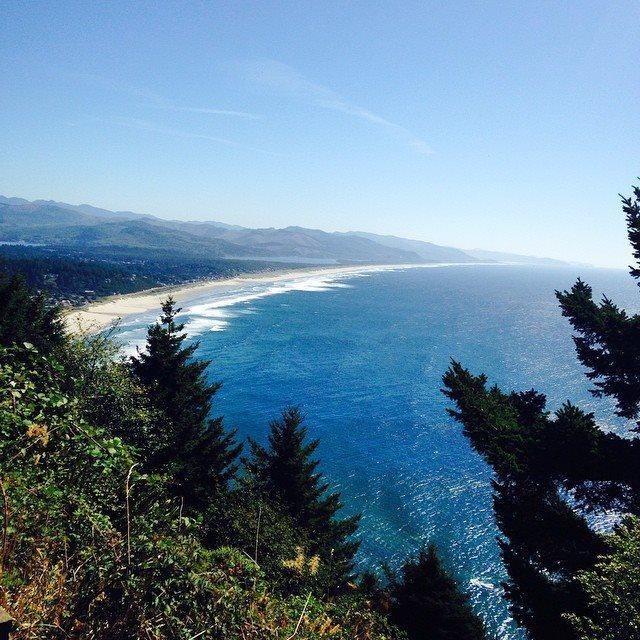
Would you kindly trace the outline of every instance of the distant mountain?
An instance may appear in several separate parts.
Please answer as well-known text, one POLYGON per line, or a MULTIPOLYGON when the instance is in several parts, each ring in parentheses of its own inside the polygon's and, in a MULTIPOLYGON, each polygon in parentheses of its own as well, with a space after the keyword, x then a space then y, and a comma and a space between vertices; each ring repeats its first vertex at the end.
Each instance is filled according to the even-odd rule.
POLYGON ((332 263, 423 263, 435 262, 470 263, 481 261, 516 262, 534 264, 556 264, 560 261, 478 250, 468 251, 421 241, 363 232, 328 232, 300 227, 254 229, 212 221, 205 222, 168 220, 129 211, 111 211, 86 204, 75 205, 49 200, 29 200, 0 196, 0 243, 21 243, 41 245, 59 250, 66 249, 89 256, 106 258, 110 255, 134 258, 142 252, 155 258, 174 257, 193 259, 228 258, 265 260, 285 262, 332 263))
POLYGON ((567 265, 567 262, 555 259, 549 258, 531 256, 501 252, 477 249, 469 250, 464 249, 465 253, 481 261, 501 262, 523 264, 543 266, 556 266, 567 265))
POLYGON ((455 248, 433 244, 428 242, 402 238, 390 235, 381 235, 363 232, 349 232, 347 235, 357 236, 369 239, 385 246, 396 249, 412 252, 424 260, 428 261, 445 262, 471 262, 470 257, 474 258, 467 252, 455 248))
MULTIPOLYGON (((144 214, 135 213, 130 211, 111 211, 85 204, 75 205, 51 201, 50 203, 59 207, 77 211, 88 214, 93 216, 112 219, 117 218, 134 219, 147 218, 151 217, 144 214)), ((43 202, 44 204, 44 201, 36 201, 36 203, 43 202)))
MULTIPOLYGON (((321 263, 416 263, 441 260, 436 250, 429 255, 426 242, 419 252, 410 247, 394 246, 363 235, 335 233, 299 227, 252 229, 215 222, 189 222, 164 219, 125 211, 113 212, 88 205, 71 205, 54 201, 28 201, 18 198, 0 197, 0 242, 18 242, 70 249, 87 253, 99 251, 103 254, 108 249, 119 252, 152 251, 154 255, 179 256, 194 258, 236 258, 321 263)), ((476 260, 452 248, 456 261, 467 262, 476 260)))
POLYGON ((86 204, 75 205, 49 200, 40 200, 30 201, 20 198, 8 198, 0 195, 0 204, 4 204, 20 206, 20 205, 47 206, 56 207, 89 215, 102 218, 118 218, 137 219, 146 217, 150 217, 143 214, 136 213, 129 211, 111 211, 86 204))
POLYGON ((0 196, 0 204, 16 205, 31 204, 31 202, 23 198, 11 197, 0 196))
POLYGON ((31 203, 15 205, 0 203, 0 242, 18 242, 62 248, 92 250, 111 248, 122 248, 152 251, 158 255, 178 255, 189 257, 217 258, 232 255, 240 257, 250 257, 250 251, 243 247, 234 245, 221 239, 204 237, 185 229, 175 229, 172 224, 147 216, 128 219, 118 216, 111 217, 83 212, 48 203, 31 203))
POLYGON ((257 255, 277 256, 281 258, 306 258, 314 260, 325 260, 329 258, 338 262, 375 262, 388 263, 392 262, 409 263, 424 261, 414 252, 391 248, 366 238, 336 233, 330 233, 319 230, 292 226, 280 229, 273 228, 257 229, 216 229, 212 231, 217 237, 251 249, 257 255))
POLYGON ((0 235, 9 236, 15 233, 27 235, 50 228, 55 228, 63 226, 92 226, 104 222, 100 218, 81 212, 64 208, 48 203, 33 203, 25 201, 20 203, 0 203, 0 235))

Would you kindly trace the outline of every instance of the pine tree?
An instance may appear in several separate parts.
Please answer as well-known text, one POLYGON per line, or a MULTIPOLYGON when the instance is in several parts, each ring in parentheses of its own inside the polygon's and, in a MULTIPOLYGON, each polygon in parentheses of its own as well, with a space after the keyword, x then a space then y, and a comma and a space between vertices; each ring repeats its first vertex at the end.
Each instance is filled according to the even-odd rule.
POLYGON ((23 276, 15 275, 8 277, 1 275, 0 280, 0 346, 8 346, 15 344, 31 343, 42 353, 48 354, 60 347, 64 341, 64 332, 58 307, 48 303, 44 295, 33 291, 28 287, 23 276))
POLYGON ((486 637, 483 622, 473 611, 469 603, 469 597, 460 591, 457 583, 445 570, 438 556, 434 544, 425 549, 421 550, 416 558, 409 558, 402 567, 399 575, 389 575, 390 580, 388 589, 390 618, 397 625, 406 632, 409 640, 482 640, 486 637))
MULTIPOLYGON (((587 598, 575 577, 589 572, 600 555, 606 552, 606 538, 592 529, 584 513, 610 509, 640 514, 640 448, 637 441, 608 432, 598 427, 593 415, 568 402, 552 414, 546 408, 546 398, 535 391, 504 393, 496 387, 488 388, 486 375, 474 376, 455 361, 443 377, 445 393, 457 406, 449 412, 463 425, 465 434, 494 470, 494 510, 501 533, 500 546, 509 578, 504 587, 514 619, 527 629, 533 640, 577 639, 577 627, 568 622, 588 610, 587 598)), ((610 397, 615 401, 617 414, 630 419, 640 416, 640 315, 630 316, 605 296, 600 304, 593 301, 591 288, 579 279, 570 291, 556 292, 562 311, 578 334, 574 338, 578 358, 588 369, 588 376, 594 383, 593 395, 610 397)), ((640 278, 640 189, 634 187, 634 196, 622 200, 637 267, 630 268, 633 278, 640 278)))
POLYGON ((200 343, 183 344, 186 338, 183 324, 176 322, 176 315, 181 311, 170 296, 163 304, 160 321, 149 327, 146 349, 130 359, 133 371, 148 390, 154 407, 160 413, 149 446, 150 468, 167 472, 173 477, 178 494, 185 498, 185 507, 201 513, 217 493, 225 489, 237 470, 236 462, 242 446, 235 443, 235 432, 226 432, 221 418, 210 418, 213 397, 220 387, 220 383, 209 384, 204 373, 211 362, 192 358, 200 343))
MULTIPOLYGON (((609 396, 615 400, 618 415, 635 420, 640 413, 640 315, 630 316, 605 296, 599 304, 594 301, 591 287, 579 279, 570 291, 556 292, 564 316, 568 318, 578 335, 574 337, 577 355, 580 361, 588 370, 587 377, 594 382, 593 394, 597 397, 609 396)), ((634 187, 632 196, 622 199, 622 207, 626 218, 629 240, 637 265, 630 267, 631 276, 640 282, 640 187, 634 187)))
POLYGON ((357 530, 359 515, 341 519, 336 516, 342 507, 339 492, 330 492, 321 472, 317 471, 319 460, 311 459, 319 444, 318 440, 307 441, 307 429, 303 424, 303 417, 298 408, 288 408, 283 411, 280 419, 271 422, 267 449, 249 438, 251 457, 244 462, 253 479, 266 495, 278 502, 299 529, 305 534, 309 547, 305 552, 319 555, 327 588, 340 590, 351 577, 354 556, 359 546, 350 536, 357 530))

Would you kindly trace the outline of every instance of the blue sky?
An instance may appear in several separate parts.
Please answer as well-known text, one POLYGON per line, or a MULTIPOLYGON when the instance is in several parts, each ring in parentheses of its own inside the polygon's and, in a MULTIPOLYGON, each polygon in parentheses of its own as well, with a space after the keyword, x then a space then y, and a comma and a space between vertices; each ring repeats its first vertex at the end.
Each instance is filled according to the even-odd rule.
POLYGON ((0 2, 3 29, 0 51, 0 193, 139 211, 172 218, 213 219, 250 226, 302 225, 329 230, 356 229, 401 235, 462 247, 506 250, 623 267, 629 260, 618 196, 640 175, 640 5, 636 2, 116 2, 0 2))

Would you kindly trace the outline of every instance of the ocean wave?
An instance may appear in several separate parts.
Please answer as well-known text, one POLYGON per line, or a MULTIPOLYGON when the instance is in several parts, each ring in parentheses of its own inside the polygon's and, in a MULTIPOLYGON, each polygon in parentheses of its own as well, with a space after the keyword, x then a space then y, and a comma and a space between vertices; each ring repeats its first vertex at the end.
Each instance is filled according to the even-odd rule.
POLYGON ((496 586, 491 582, 485 581, 479 578, 471 578, 469 581, 469 585, 472 587, 476 587, 489 590, 496 590, 496 586))
MULTIPOLYGON (((296 291, 305 292, 326 292, 334 289, 351 288, 351 285, 339 281, 353 276, 351 274, 338 274, 325 276, 310 276, 300 277, 287 281, 262 285, 254 285, 249 288, 232 291, 202 303, 193 305, 187 308, 180 314, 184 319, 189 336, 196 336, 208 331, 223 331, 229 324, 229 320, 250 311, 249 309, 233 309, 236 307, 249 304, 255 300, 296 291)), ((353 274, 354 277, 362 274, 353 274)))

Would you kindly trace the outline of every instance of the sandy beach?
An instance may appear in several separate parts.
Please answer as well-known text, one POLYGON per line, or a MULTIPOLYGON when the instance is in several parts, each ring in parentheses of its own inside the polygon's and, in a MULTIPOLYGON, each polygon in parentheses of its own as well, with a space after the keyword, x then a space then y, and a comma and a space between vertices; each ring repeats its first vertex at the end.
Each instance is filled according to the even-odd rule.
POLYGON ((97 301, 80 308, 69 310, 64 317, 67 329, 72 332, 98 332, 129 316, 148 312, 159 308, 162 301, 170 294, 180 304, 208 293, 261 283, 274 283, 299 277, 311 277, 321 275, 345 275, 392 269, 422 266, 413 264, 337 266, 284 270, 254 275, 241 276, 190 283, 184 285, 161 287, 134 293, 111 296, 97 301))

